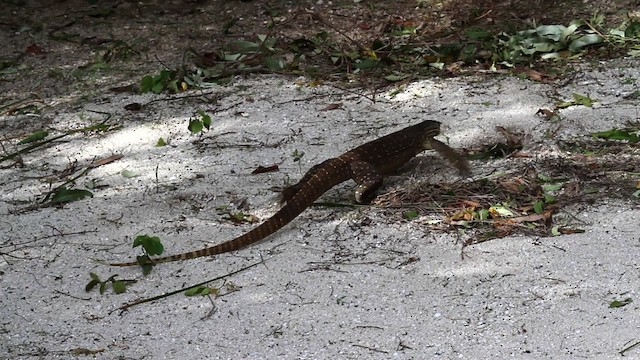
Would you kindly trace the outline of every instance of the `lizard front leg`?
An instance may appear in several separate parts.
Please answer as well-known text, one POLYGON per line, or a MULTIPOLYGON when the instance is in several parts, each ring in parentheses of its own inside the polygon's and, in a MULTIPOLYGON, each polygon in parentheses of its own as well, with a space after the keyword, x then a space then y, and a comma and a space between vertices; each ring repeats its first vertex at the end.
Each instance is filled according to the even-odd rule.
POLYGON ((470 172, 468 161, 461 155, 453 149, 447 145, 433 138, 429 138, 422 146, 426 149, 432 149, 439 153, 439 154, 453 165, 459 172, 463 176, 469 176, 470 172))
POLYGON ((354 193, 355 199, 357 203, 363 203, 371 199, 373 193, 383 184, 383 176, 378 172, 374 166, 369 163, 362 161, 353 161, 350 163, 352 178, 358 185, 354 193))

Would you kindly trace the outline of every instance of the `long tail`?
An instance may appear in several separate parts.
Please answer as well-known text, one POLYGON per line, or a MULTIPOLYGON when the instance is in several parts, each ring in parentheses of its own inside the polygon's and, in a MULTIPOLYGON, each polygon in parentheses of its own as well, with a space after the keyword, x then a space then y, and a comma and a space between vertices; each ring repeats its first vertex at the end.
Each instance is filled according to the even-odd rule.
MULTIPOLYGON (((344 181, 349 177, 349 173, 346 167, 336 167, 338 166, 320 170, 306 181, 295 194, 277 213, 255 228, 241 236, 214 246, 180 254, 157 258, 150 260, 154 263, 159 263, 170 262, 220 254, 237 250, 243 248, 259 241, 276 232, 287 224, 300 214, 325 192, 334 186, 344 181)), ((138 265, 138 262, 125 262, 121 263, 111 263, 108 265, 121 267, 138 265)))
MULTIPOLYGON (((305 209, 298 209, 291 205, 286 205, 266 221, 250 231, 240 236, 217 245, 189 252, 152 259, 152 263, 159 263, 170 262, 220 254, 233 251, 238 250, 261 240, 274 233, 301 213, 305 209)), ((121 267, 138 265, 138 262, 126 262, 122 263, 112 263, 108 265, 121 267)))

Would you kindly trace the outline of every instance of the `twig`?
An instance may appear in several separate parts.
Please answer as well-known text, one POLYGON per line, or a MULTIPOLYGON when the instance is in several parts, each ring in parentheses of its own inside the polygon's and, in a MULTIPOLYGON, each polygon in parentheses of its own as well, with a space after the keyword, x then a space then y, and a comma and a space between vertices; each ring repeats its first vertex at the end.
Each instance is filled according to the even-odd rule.
POLYGON ((640 345, 640 341, 636 341, 636 342, 630 345, 619 351, 619 354, 623 356, 624 356, 626 352, 634 348, 639 345, 640 345))
POLYGON ((603 41, 607 41, 605 42, 611 43, 611 42, 608 38, 608 37, 603 34, 599 31, 593 27, 589 21, 585 21, 585 24, 593 31, 603 38, 603 41))
POLYGON ((13 158, 22 154, 29 153, 30 151, 49 143, 53 141, 57 140, 66 136, 80 132, 89 131, 97 129, 105 124, 110 118, 112 114, 98 111, 88 110, 97 113, 109 115, 106 119, 96 125, 93 125, 73 130, 68 130, 61 134, 49 139, 41 141, 26 147, 18 151, 0 158, 0 163, 13 158))
POLYGON ((64 137, 68 135, 69 135, 69 133, 65 133, 54 137, 31 145, 18 151, 0 158, 0 163, 13 158, 22 154, 30 152, 32 150, 42 146, 46 144, 64 137))
POLYGON ((625 353, 630 350, 639 345, 640 345, 640 341, 637 341, 632 344, 621 350, 620 351, 620 355, 624 356, 624 352, 625 353))
POLYGON ((183 292, 190 289, 205 285, 211 282, 219 280, 239 273, 254 267, 265 262, 262 259, 260 262, 257 262, 229 273, 186 287, 180 289, 172 291, 156 296, 139 300, 129 303, 125 304, 118 308, 109 312, 109 314, 117 310, 121 310, 122 311, 134 306, 149 302, 155 301, 161 299, 183 292))

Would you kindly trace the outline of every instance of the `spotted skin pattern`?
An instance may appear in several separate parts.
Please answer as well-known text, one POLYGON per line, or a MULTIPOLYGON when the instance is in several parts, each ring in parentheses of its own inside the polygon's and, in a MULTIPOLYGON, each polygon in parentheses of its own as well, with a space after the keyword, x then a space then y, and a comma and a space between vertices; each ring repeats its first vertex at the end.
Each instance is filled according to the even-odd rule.
MULTIPOLYGON (((217 245, 190 252, 153 259, 152 263, 160 263, 191 259, 235 251, 257 242, 276 232, 300 214, 324 193, 338 184, 353 178, 356 183, 355 198, 358 203, 367 201, 377 188, 381 186, 384 174, 392 173, 416 155, 428 149, 434 149, 454 165, 463 174, 468 173, 467 161, 446 145, 434 139, 440 132, 440 122, 428 120, 403 129, 364 144, 335 158, 329 159, 311 168, 300 181, 283 192, 282 200, 286 203, 277 213, 252 230, 240 236, 217 245)), ((111 263, 110 266, 129 266, 138 265, 138 262, 111 263)))

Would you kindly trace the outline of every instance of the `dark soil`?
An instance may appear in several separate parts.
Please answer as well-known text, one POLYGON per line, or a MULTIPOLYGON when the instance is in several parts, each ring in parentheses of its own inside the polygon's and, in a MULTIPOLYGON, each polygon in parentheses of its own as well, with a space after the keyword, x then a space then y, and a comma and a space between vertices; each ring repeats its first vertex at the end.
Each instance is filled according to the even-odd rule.
MULTIPOLYGON (((410 1, 247 1, 117 1, 101 2, 76 0, 62 1, 33 1, 5 0, 0 18, 0 83, 4 87, 0 99, 2 113, 15 110, 14 103, 33 105, 40 102, 56 106, 89 97, 99 97, 107 88, 125 84, 138 84, 144 75, 155 74, 162 69, 190 68, 195 63, 206 63, 212 53, 234 40, 255 40, 257 34, 275 36, 280 44, 289 46, 325 31, 332 41, 346 50, 370 48, 376 39, 388 39, 392 30, 409 26, 416 29, 410 43, 428 46, 464 40, 466 28, 479 27, 495 33, 527 29, 542 24, 565 24, 574 19, 588 19, 596 13, 605 15, 605 24, 619 24, 636 2, 629 0, 607 1, 410 1)), ((324 58, 320 61, 309 56, 308 61, 316 61, 322 79, 343 79, 354 70, 324 58)), ((365 85, 380 79, 379 73, 359 73, 358 82, 365 85)))

